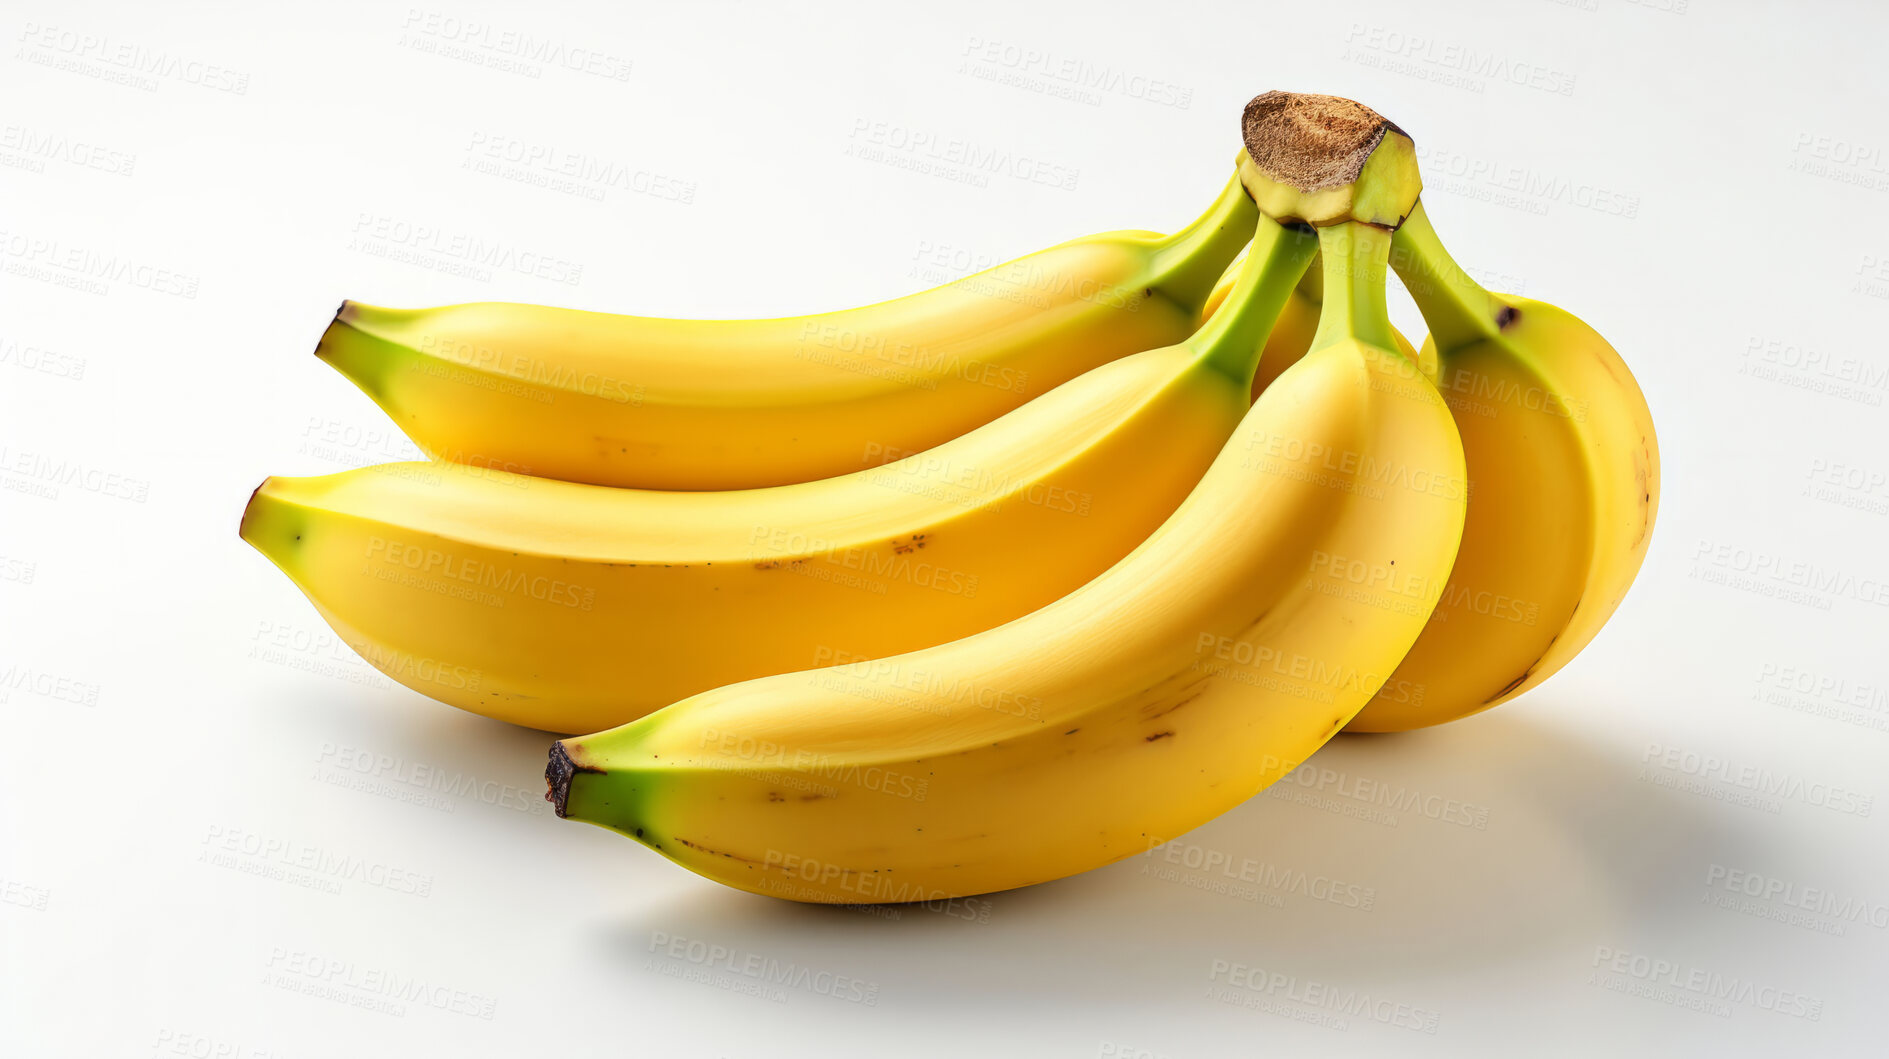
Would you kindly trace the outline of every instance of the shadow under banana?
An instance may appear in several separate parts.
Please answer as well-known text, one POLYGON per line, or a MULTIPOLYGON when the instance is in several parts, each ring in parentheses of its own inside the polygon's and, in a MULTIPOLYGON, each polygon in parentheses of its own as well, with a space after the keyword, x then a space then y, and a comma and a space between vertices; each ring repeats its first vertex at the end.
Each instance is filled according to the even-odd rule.
POLYGON ((1583 968, 1595 944, 1621 943, 1697 904, 1698 888, 1685 880, 1740 848, 1740 836, 1717 829, 1706 804, 1635 779, 1640 762, 1628 747, 1600 745, 1521 712, 1398 736, 1346 736, 1328 745, 1300 770, 1236 810, 1149 853, 1063 881, 971 899, 876 908, 802 905, 702 885, 658 904, 627 896, 625 918, 603 935, 628 967, 643 968, 655 934, 689 937, 881 984, 885 1004, 901 994, 1040 1004, 1047 989, 1076 1002, 1159 1004, 1207 987, 1213 961, 1226 960, 1355 987, 1400 983, 1402 989, 1451 968, 1493 968, 1545 957, 1583 968))

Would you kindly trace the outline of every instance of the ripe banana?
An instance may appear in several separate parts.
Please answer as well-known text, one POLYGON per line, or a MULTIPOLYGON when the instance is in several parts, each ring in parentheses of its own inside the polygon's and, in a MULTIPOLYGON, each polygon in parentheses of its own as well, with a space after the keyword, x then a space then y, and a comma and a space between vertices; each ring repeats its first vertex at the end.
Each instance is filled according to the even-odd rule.
POLYGON ((512 722, 562 732, 596 731, 725 683, 930 647, 1019 618, 1074 590, 1132 551, 1182 502, 1244 416, 1264 337, 1317 249, 1310 235, 1261 219, 1239 284, 1220 313, 1185 343, 1114 360, 955 440, 890 464, 823 481, 726 492, 657 492, 551 481, 451 463, 389 464, 315 478, 270 478, 258 489, 244 515, 241 534, 289 575, 348 644, 391 677, 451 705, 512 722))
POLYGON ((697 695, 617 730, 555 744, 546 776, 558 814, 622 831, 690 870, 743 890, 809 902, 913 901, 977 894, 1054 879, 1132 855, 1227 811, 1297 765, 1360 709, 1417 637, 1430 610, 1421 597, 1386 606, 1350 584, 1356 568, 1439 588, 1455 554, 1463 519, 1461 448, 1443 401, 1393 350, 1383 307, 1388 231, 1344 222, 1320 230, 1329 294, 1314 349, 1262 395, 1191 495, 1142 546, 1089 584, 1020 620, 948 644, 873 662, 759 679, 697 695))
POLYGON ((1350 724, 1358 731, 1398 731, 1451 721, 1506 701, 1547 679, 1589 642, 1623 599, 1645 556, 1657 509, 1660 471, 1654 426, 1642 392, 1617 352, 1590 327, 1564 310, 1531 299, 1491 293, 1473 280, 1448 256, 1420 201, 1394 237, 1394 263, 1431 329, 1424 351, 1439 361, 1439 382, 1463 440, 1472 490, 1461 551, 1431 622, 1387 687, 1402 689, 1396 698, 1381 694, 1350 724))
POLYGON ((812 316, 757 320, 681 320, 634 317, 517 304, 476 303, 410 311, 344 303, 316 352, 356 383, 424 450, 433 457, 577 482, 671 490, 741 489, 817 480, 857 471, 955 438, 1102 364, 1136 352, 1180 342, 1192 331, 1215 278, 1253 234, 1256 210, 1237 175, 1208 210, 1175 236, 1125 230, 1078 239, 928 291, 875 305, 812 316))

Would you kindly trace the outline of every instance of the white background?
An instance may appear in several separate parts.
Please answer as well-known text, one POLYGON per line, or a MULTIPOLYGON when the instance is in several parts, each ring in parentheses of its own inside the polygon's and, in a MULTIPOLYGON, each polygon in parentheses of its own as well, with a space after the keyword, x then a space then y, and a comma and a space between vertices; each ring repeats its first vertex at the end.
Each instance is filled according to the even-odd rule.
MULTIPOLYGON (((1767 14, 1755 0, 1546 0, 1418 12, 1405 3, 1163 5, 869 4, 790 14, 764 3, 187 5, 7 0, 0 23, 0 610, 0 1052, 8 1056, 1212 1056, 1278 1054, 1880 1054, 1889 966, 1889 587, 1889 349, 1889 136, 1881 6, 1830 2, 1767 14), (1424 152, 1429 212, 1463 263, 1489 283, 1572 308, 1614 341, 1638 374, 1659 425, 1666 489, 1647 567, 1611 625, 1571 667, 1519 701, 1466 722, 1404 737, 1338 739, 1297 776, 1165 851, 957 912, 906 907, 893 914, 801 907, 718 888, 605 831, 558 822, 539 798, 547 737, 458 712, 391 685, 337 644, 296 589, 235 536, 242 503, 265 474, 316 474, 413 454, 365 397, 309 354, 342 297, 398 306, 499 298, 664 315, 787 315, 880 300, 1093 230, 1178 227, 1223 186, 1246 99, 1273 87, 1355 96, 1404 125, 1424 152), (699 966, 650 948, 671 936, 871 983, 871 1006, 790 985, 760 997, 682 977, 699 966), (633 188, 535 186, 484 150, 584 155, 641 174, 633 188), (454 274, 452 239, 484 239, 548 269, 454 274), (1281 976, 1247 1008, 1209 994, 1233 963, 1281 976), (374 879, 294 878, 281 863, 308 854, 371 863, 374 879), (590 71, 505 55, 510 34, 599 56, 590 71), (410 978, 435 997, 374 1011, 375 983, 410 978), (955 140, 1009 160, 994 170, 938 162, 955 140), (1298 875, 1370 894, 1368 910, 1316 897, 1298 875), (1319 993, 1372 996, 1369 1012, 1333 1020, 1319 993), (1244 895, 1212 892, 1231 872, 1260 878, 1244 895), (130 264, 99 279, 70 261, 130 264), (46 465, 87 472, 49 484, 46 465)), ((1399 324, 1423 331, 1400 294, 1399 324)))

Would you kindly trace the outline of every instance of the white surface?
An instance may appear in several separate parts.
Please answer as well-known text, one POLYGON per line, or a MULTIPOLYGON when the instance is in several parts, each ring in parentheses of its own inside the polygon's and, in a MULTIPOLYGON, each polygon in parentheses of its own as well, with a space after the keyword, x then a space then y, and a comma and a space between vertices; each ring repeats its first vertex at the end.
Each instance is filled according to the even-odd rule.
POLYGON ((1416 14, 1405 4, 1077 5, 1057 16, 1025 4, 867 5, 790 15, 763 4, 282 5, 10 3, 0 61, 0 405, 0 1054, 11 1056, 1208 1056, 1278 1054, 1880 1054, 1889 971, 1889 657, 1889 428, 1889 132, 1880 5, 1824 3, 1787 16, 1729 0, 1534 2, 1416 14), (314 474, 413 452, 365 398, 308 354, 341 297, 399 306, 506 298, 671 315, 786 315, 876 300, 1095 229, 1178 226, 1222 186, 1244 101, 1270 87, 1353 95, 1403 123, 1425 151, 1430 212, 1463 261, 1491 282, 1574 309, 1618 345, 1648 393, 1661 433, 1667 487, 1647 568, 1615 620, 1577 663, 1522 700, 1469 722, 1406 737, 1338 740, 1292 783, 1189 835, 1187 847, 991 900, 984 922, 909 907, 890 917, 793 906, 718 888, 613 835, 556 821, 539 798, 546 737, 461 713, 389 684, 336 644, 302 596, 234 533, 244 499, 265 474, 314 474), (721 984, 689 980, 699 965, 650 949, 666 937, 864 981, 875 1004, 721 972, 721 984), (492 148, 583 155, 641 174, 630 188, 549 189, 481 170, 492 148), (909 168, 957 139, 1012 160, 967 182, 909 168), (540 268, 454 275, 454 240, 494 242, 540 268), (519 38, 598 53, 590 72, 506 56, 519 38), (1219 999, 1223 965, 1263 968, 1269 988, 1219 999), (1122 74, 1118 87, 1064 91, 1075 68, 1122 74), (1244 897, 1197 888, 1230 872, 1258 878, 1244 897), (1420 804, 1373 819, 1373 797, 1420 804))

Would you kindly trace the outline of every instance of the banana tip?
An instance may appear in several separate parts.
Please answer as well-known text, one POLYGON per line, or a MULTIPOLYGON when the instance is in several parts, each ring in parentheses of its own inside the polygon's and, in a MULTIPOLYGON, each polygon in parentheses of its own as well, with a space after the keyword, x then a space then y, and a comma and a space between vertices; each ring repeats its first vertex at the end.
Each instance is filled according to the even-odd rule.
POLYGON ((360 304, 344 299, 336 310, 333 317, 325 327, 314 351, 316 358, 332 362, 334 351, 331 345, 331 340, 339 331, 350 330, 359 313, 360 304))
POLYGON ((575 775, 581 772, 601 773, 601 770, 576 763, 569 753, 563 741, 552 744, 545 773, 547 785, 546 800, 552 803, 558 818, 568 817, 568 805, 571 783, 575 775))
POLYGON ((256 509, 257 496, 267 487, 272 479, 265 478, 252 492, 244 508, 239 524, 239 538, 249 541, 252 517, 256 509))

